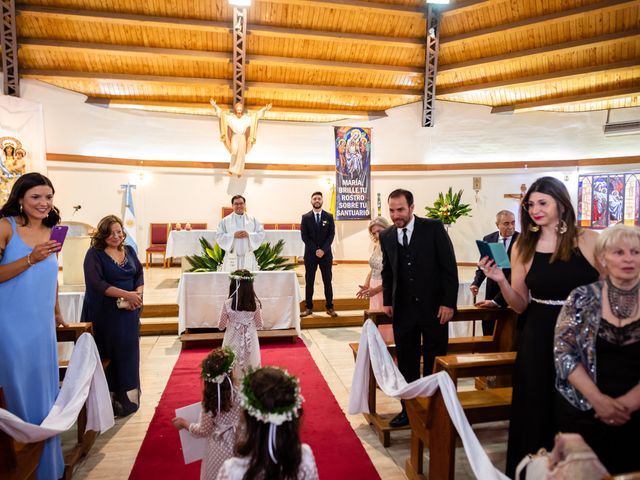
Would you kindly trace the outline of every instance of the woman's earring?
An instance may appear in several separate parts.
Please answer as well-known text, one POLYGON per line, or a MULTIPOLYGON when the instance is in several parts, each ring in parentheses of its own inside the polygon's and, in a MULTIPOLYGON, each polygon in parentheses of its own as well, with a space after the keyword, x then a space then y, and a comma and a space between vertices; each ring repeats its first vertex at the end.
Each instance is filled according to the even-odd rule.
POLYGON ((23 211, 23 206, 24 205, 20 204, 20 212, 22 215, 23 211))
POLYGON ((606 269, 606 262, 601 262, 601 265, 603 269, 606 269))
POLYGON ((562 235, 566 233, 568 229, 568 227, 566 221, 562 220, 560 220, 560 221, 556 227, 556 230, 558 234, 562 235))
POLYGON ((534 224, 530 225, 529 225, 528 229, 530 232, 534 232, 534 233, 539 231, 540 229, 541 228, 537 225, 534 224))

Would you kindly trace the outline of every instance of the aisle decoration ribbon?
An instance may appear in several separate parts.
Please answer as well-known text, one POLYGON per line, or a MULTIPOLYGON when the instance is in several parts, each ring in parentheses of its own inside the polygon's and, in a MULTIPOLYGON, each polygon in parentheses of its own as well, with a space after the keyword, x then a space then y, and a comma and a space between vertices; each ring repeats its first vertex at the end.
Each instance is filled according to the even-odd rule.
POLYGON ((408 384, 396 366, 378 329, 370 319, 363 325, 353 378, 348 409, 348 414, 369 413, 368 402, 369 373, 371 365, 378 385, 387 396, 403 399, 412 399, 418 397, 431 397, 439 388, 450 417, 461 439, 471 467, 476 478, 496 480, 509 480, 506 476, 493 466, 470 425, 459 402, 455 385, 446 372, 440 372, 417 380, 408 384))
POLYGON ((72 353, 62 387, 50 412, 40 425, 28 423, 4 409, 0 409, 0 428, 19 443, 35 443, 60 434, 68 430, 74 425, 85 402, 87 406, 87 424, 86 431, 92 430, 103 433, 114 425, 114 416, 108 387, 98 351, 93 338, 90 334, 84 333, 79 338, 72 353))

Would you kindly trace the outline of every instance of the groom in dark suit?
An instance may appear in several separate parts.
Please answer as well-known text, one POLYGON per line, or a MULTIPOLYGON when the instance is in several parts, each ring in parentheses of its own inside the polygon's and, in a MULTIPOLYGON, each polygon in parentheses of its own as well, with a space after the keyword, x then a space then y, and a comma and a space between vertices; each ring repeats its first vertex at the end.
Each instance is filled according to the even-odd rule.
POLYGON ((319 266, 323 280, 327 314, 333 317, 338 316, 333 307, 332 274, 332 254, 331 247, 335 234, 335 226, 333 216, 322 209, 323 197, 321 192, 314 192, 311 197, 312 210, 301 217, 301 234, 305 247, 304 259, 305 271, 305 311, 301 313, 301 318, 313 314, 313 297, 315 277, 317 269, 319 266))
MULTIPOLYGON (((384 312, 393 318, 393 329, 397 354, 398 368, 408 383, 420 378, 420 363, 421 351, 424 363, 423 374, 428 375, 432 373, 435 356, 447 354, 448 338, 448 322, 453 316, 457 301, 458 283, 457 267, 453 247, 442 223, 438 220, 417 217, 413 214, 414 206, 412 193, 406 190, 399 189, 392 191, 388 198, 389 213, 394 225, 380 233, 380 243, 383 255, 383 265, 382 272, 384 312)), ((408 425, 408 418, 403 404, 402 412, 390 421, 392 427, 408 425)))
MULTIPOLYGON (((515 229, 515 216, 511 211, 505 210, 501 210, 496 215, 496 224, 498 230, 484 237, 483 240, 490 243, 503 243, 510 258, 513 246, 519 234, 515 229)), ((499 286, 492 279, 487 279, 485 296, 485 300, 476 303, 476 306, 483 308, 506 308, 507 304, 502 295, 499 286)), ((470 287, 472 294, 476 296, 481 285, 485 278, 484 270, 477 269, 475 273, 475 277, 470 287)), ((495 320, 482 321, 483 335, 493 335, 495 323, 495 320)), ((511 269, 503 269, 506 279, 510 280, 511 269)))

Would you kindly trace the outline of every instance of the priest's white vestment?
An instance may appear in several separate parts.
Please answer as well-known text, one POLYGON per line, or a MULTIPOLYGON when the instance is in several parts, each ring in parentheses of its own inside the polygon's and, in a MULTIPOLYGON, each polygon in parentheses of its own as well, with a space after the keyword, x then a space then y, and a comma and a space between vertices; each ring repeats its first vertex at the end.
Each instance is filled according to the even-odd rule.
POLYGON ((246 269, 250 271, 257 271, 259 268, 255 256, 253 252, 262 244, 265 238, 264 227, 255 218, 246 214, 240 215, 232 213, 220 220, 216 233, 216 240, 218 244, 225 252, 222 271, 229 272, 239 269, 246 269), (239 231, 246 231, 250 236, 243 238, 235 238, 234 234, 239 231))

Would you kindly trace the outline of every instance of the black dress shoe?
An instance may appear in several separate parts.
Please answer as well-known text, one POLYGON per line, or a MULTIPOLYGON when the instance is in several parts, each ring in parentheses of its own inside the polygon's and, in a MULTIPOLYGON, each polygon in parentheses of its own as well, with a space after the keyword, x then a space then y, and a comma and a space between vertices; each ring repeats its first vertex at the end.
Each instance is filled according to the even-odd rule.
POLYGON ((300 317, 306 317, 312 315, 313 313, 312 309, 306 308, 302 313, 301 311, 300 317))
POLYGON ((402 427, 407 426, 409 425, 409 421, 407 413, 403 410, 392 419, 391 419, 389 423, 390 427, 394 428, 398 428, 402 427))

